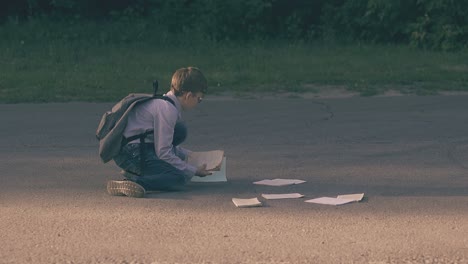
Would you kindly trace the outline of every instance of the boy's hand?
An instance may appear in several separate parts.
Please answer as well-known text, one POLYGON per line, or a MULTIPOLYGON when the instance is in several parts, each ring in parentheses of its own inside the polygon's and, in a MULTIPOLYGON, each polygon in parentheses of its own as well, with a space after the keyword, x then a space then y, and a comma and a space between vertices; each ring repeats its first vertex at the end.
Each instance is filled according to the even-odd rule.
POLYGON ((196 176, 203 177, 207 176, 212 174, 212 172, 206 170, 206 164, 202 165, 201 167, 197 168, 197 170, 195 174, 196 176))

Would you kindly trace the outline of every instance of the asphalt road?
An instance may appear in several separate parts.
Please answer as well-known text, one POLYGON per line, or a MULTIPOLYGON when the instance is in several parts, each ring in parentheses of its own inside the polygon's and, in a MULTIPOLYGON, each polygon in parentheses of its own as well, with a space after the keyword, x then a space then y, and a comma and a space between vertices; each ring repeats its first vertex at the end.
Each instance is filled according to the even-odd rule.
POLYGON ((110 108, 112 104, 77 103, 0 105, 0 176, 0 224, 1 232, 0 263, 468 263, 468 96, 418 96, 327 98, 304 99, 300 98, 246 99, 208 98, 196 109, 185 114, 190 134, 184 146, 195 151, 224 149, 227 159, 228 183, 192 183, 185 192, 153 193, 142 199, 109 196, 105 189, 106 180, 120 179, 119 170, 113 163, 102 164, 98 157, 94 133, 102 113, 110 108), (310 204, 303 200, 324 196, 364 192, 366 197, 362 202, 338 206, 310 204), (257 186, 251 182, 270 178, 289 178, 307 180, 304 184, 282 187, 257 186), (258 197, 265 205, 258 208, 235 208, 232 197, 243 198, 258 197), (264 200, 261 193, 283 193, 299 192, 307 196, 303 199, 264 200))

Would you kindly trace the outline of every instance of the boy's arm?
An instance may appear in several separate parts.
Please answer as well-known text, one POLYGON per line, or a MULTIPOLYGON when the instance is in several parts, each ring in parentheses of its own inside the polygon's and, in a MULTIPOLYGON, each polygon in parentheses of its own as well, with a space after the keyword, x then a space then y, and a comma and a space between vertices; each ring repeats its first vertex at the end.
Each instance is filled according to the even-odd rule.
POLYGON ((187 161, 188 156, 192 151, 189 150, 179 146, 175 146, 174 149, 175 154, 180 158, 185 161, 187 161))
MULTIPOLYGON (((197 168, 187 163, 178 155, 175 154, 179 151, 174 150, 172 145, 174 129, 175 124, 177 120, 178 114, 172 105, 164 105, 157 109, 157 115, 154 119, 154 139, 155 151, 159 159, 163 160, 167 162, 176 168, 182 171, 190 177, 194 176, 197 172, 197 168)), ((182 150, 182 155, 186 155, 189 153, 182 150)))
MULTIPOLYGON (((175 154, 182 159, 182 160, 187 161, 188 156, 192 151, 189 150, 181 147, 179 146, 175 146, 174 149, 175 154)), ((212 172, 206 170, 206 164, 204 164, 196 169, 195 175, 202 177, 210 175, 212 175, 212 172)))

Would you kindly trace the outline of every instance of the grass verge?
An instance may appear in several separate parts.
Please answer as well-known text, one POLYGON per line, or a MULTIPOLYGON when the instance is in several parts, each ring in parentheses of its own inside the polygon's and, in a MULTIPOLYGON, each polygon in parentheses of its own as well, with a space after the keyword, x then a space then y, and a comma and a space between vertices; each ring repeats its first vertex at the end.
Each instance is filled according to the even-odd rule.
POLYGON ((323 44, 257 41, 245 43, 217 42, 180 36, 172 37, 153 37, 146 40, 128 38, 117 40, 101 36, 109 27, 118 32, 115 25, 105 25, 95 29, 90 24, 75 35, 69 36, 70 28, 60 34, 61 26, 46 30, 44 25, 19 25, 7 24, 0 27, 0 58, 0 103, 87 101, 100 102, 117 100, 131 92, 151 92, 151 81, 158 78, 162 92, 169 87, 171 74, 178 68, 191 65, 201 68, 209 82, 211 94, 229 93, 233 95, 254 92, 317 92, 322 89, 342 88, 368 96, 379 94, 391 89, 405 93, 420 94, 433 94, 443 91, 468 91, 468 50, 451 53, 419 50, 408 47, 373 45, 327 45, 323 44))

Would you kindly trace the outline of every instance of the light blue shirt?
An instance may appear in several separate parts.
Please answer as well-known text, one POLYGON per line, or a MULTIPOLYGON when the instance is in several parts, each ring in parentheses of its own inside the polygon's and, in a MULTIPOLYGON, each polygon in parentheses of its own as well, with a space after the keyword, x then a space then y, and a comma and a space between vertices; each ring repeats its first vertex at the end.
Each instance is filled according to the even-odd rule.
MULTIPOLYGON (((123 134, 126 137, 128 137, 143 133, 148 130, 154 129, 154 133, 146 138, 145 142, 149 143, 153 142, 156 154, 158 158, 169 163, 176 168, 184 172, 187 176, 191 177, 195 175, 197 168, 189 164, 185 161, 187 156, 190 151, 179 146, 175 147, 172 144, 175 124, 182 120, 181 114, 182 110, 182 106, 176 96, 170 91, 165 95, 173 100, 176 106, 165 100, 155 99, 157 100, 150 100, 136 107, 129 113, 127 126, 123 134)), ((139 143, 138 139, 130 143, 139 143)))

